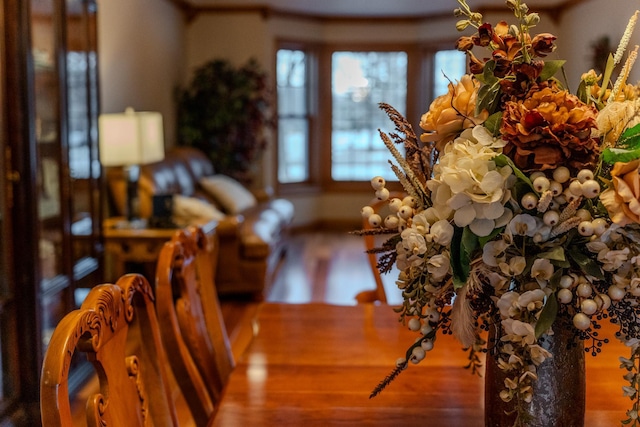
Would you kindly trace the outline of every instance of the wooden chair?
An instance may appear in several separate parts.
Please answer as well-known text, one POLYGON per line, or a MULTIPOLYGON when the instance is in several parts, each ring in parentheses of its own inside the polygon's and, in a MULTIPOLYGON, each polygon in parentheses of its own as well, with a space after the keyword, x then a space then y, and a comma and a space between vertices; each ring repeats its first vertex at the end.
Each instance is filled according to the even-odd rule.
POLYGON ((73 427, 68 379, 72 357, 77 353, 84 353, 95 368, 99 382, 99 390, 89 396, 86 406, 87 425, 91 427, 104 426, 178 426, 174 404, 170 398, 168 363, 160 337, 151 287, 142 275, 126 275, 115 284, 103 284, 92 288, 80 309, 68 313, 60 322, 54 331, 45 355, 41 375, 40 405, 43 427, 73 427))
MULTIPOLYGON (((369 251, 377 247, 378 236, 366 234, 363 236, 368 259, 375 281, 376 285, 375 289, 362 291, 357 294, 355 298, 358 303, 372 303, 379 302, 385 304, 387 303, 387 298, 381 274, 377 266, 378 262, 378 258, 376 254, 369 251)), ((374 212, 380 214, 384 220, 385 214, 385 208, 388 204, 388 201, 382 201, 375 199, 368 205, 373 208, 374 212)), ((398 198, 402 199, 405 195, 398 192, 391 192, 389 199, 398 198)), ((368 219, 364 218, 362 225, 364 230, 369 230, 373 228, 369 223, 368 219)))
POLYGON ((209 239, 198 227, 178 232, 171 241, 166 243, 160 253, 156 275, 157 311, 161 327, 162 337, 166 347, 172 349, 168 355, 176 380, 184 395, 197 426, 206 425, 215 414, 218 402, 234 365, 231 348, 220 309, 214 281, 214 267, 211 260, 218 258, 211 255, 211 250, 215 250, 215 239, 209 239))

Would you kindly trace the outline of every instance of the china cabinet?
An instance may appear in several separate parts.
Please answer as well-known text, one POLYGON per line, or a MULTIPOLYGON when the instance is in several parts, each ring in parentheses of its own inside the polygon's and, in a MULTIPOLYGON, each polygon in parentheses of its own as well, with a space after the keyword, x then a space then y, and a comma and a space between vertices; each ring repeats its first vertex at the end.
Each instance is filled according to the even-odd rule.
MULTIPOLYGON (((9 417, 19 425, 39 425, 38 404, 40 365, 52 331, 64 314, 80 305, 87 288, 102 281, 101 205, 101 170, 98 157, 97 134, 98 96, 96 21, 95 0, 34 0, 20 1, 0 0, 3 23, 2 40, 2 123, 1 157, 4 172, 0 204, 0 226, 3 238, 0 253, 0 348, 3 366, 0 396, 0 424, 9 417)), ((86 362, 76 361, 71 369, 77 386, 91 369, 86 362)))

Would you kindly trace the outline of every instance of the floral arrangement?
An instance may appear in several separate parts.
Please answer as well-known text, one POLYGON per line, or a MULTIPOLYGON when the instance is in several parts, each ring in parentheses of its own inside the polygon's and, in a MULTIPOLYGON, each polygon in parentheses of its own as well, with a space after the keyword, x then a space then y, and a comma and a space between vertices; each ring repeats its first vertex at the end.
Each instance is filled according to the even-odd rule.
POLYGON ((473 370, 480 365, 479 351, 487 351, 483 332, 493 323, 501 334, 490 349, 506 379, 501 400, 513 403, 516 412, 532 400, 538 367, 554 356, 539 343, 542 336, 552 334, 560 317, 567 319, 578 343, 595 356, 609 339, 598 338, 599 323, 607 319, 619 327, 616 336, 630 348, 630 357, 621 359, 628 383, 623 389, 634 403, 623 423, 639 426, 640 390, 640 88, 626 82, 639 49, 626 50, 638 13, 631 18, 615 54, 610 54, 601 76, 592 70, 583 74, 577 93, 570 93, 558 77, 565 61, 545 59, 555 48, 556 37, 547 33, 530 35, 540 18, 519 0, 506 0, 517 20, 517 25, 483 23, 481 14, 471 11, 465 0, 459 0, 457 30, 476 29, 473 35, 460 37, 455 47, 468 55, 470 73, 449 84, 448 93, 436 99, 419 121, 424 133, 418 137, 406 119, 386 103, 380 105, 394 123, 396 132, 380 135, 396 161, 390 164, 406 193, 405 198, 390 198, 384 179, 376 176, 371 182, 377 198, 388 203, 389 214, 384 218, 367 205, 361 211, 372 227, 355 234, 388 234, 383 244, 372 251, 379 254, 378 268, 384 273, 396 266, 399 272, 396 284, 402 291, 404 303, 397 309, 403 322, 420 335, 391 373, 372 393, 374 397, 411 363, 419 363, 433 347, 438 332, 451 333, 470 351, 473 370), (488 49, 486 60, 475 55, 473 49, 488 49), (395 145, 402 144, 404 154, 395 145))

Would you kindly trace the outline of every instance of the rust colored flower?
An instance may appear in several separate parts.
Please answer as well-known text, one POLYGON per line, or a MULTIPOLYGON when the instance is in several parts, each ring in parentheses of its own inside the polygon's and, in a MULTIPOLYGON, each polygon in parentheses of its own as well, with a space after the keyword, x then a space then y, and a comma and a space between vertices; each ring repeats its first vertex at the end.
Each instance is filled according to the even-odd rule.
POLYGON ((459 38, 456 44, 457 49, 467 53, 469 61, 469 67, 472 74, 482 74, 488 60, 494 61, 493 75, 499 79, 503 92, 512 97, 522 98, 528 91, 530 86, 536 83, 544 64, 540 58, 555 50, 555 44, 556 36, 549 33, 541 33, 532 38, 527 32, 519 36, 513 32, 505 21, 501 21, 494 27, 487 23, 480 26, 476 34, 472 36, 464 36, 459 38), (480 60, 471 51, 474 46, 487 47, 491 52, 491 57, 480 60))
POLYGON ((428 112, 423 115, 420 122, 420 127, 427 132, 421 135, 422 142, 435 142, 435 148, 441 153, 446 144, 454 139, 462 130, 484 122, 489 114, 484 110, 479 116, 475 116, 475 109, 478 89, 480 85, 478 81, 470 75, 464 75, 457 84, 450 83, 448 87, 448 93, 435 99, 431 105, 428 112))
POLYGON ((478 29, 477 35, 475 39, 475 44, 479 46, 486 47, 493 41, 496 36, 492 26, 488 23, 486 23, 481 25, 478 29))
POLYGON ((485 63, 477 58, 475 56, 471 51, 467 51, 467 55, 469 59, 469 69, 472 74, 482 74, 484 69, 485 63))
POLYGON ((553 52, 556 47, 554 43, 557 37, 549 33, 542 33, 535 36, 531 42, 531 49, 534 56, 545 57, 549 53, 553 52))
POLYGON ((611 172, 611 180, 612 186, 607 189, 600 194, 600 200, 607 210, 612 221, 621 226, 636 223, 640 223, 640 178, 639 174, 640 162, 640 158, 627 163, 616 163, 611 172))
POLYGON ((512 35, 506 34, 501 39, 497 49, 493 50, 492 57, 496 63, 494 74, 497 77, 503 77, 510 73, 515 59, 522 54, 522 46, 519 40, 512 35))
MULTIPOLYGON (((533 60, 529 63, 523 63, 513 64, 511 68, 511 74, 515 77, 511 79, 504 79, 500 80, 501 89, 506 98, 512 100, 516 100, 523 99, 529 92, 530 88, 537 80, 544 67, 544 62, 541 60, 533 60)), ((546 82, 543 82, 539 84, 540 88, 550 85, 546 82)))
POLYGON ((529 92, 524 100, 506 101, 501 126, 502 137, 509 142, 504 149, 505 154, 512 158, 517 167, 525 171, 548 170, 564 165, 576 171, 594 164, 599 154, 598 140, 592 137, 591 130, 596 127, 597 110, 593 107, 583 103, 576 96, 552 86, 541 88, 534 86, 529 92))
POLYGON ((472 37, 468 36, 462 36, 456 41, 455 48, 460 51, 464 52, 468 52, 469 51, 474 47, 474 43, 472 37))
POLYGON ((504 47, 502 44, 504 39, 511 36, 509 33, 509 24, 505 21, 499 21, 494 28, 493 31, 494 36, 493 41, 499 48, 504 49, 504 47))

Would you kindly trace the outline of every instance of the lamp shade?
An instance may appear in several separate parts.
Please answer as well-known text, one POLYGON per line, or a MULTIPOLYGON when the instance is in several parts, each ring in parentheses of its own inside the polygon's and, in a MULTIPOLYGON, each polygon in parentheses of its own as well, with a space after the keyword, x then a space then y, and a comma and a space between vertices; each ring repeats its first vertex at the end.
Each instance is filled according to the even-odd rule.
POLYGON ((162 115, 157 112, 136 112, 128 107, 124 113, 112 114, 104 114, 99 117, 100 153, 100 161, 105 166, 126 166, 150 163, 162 160, 164 156, 164 141, 162 115))

